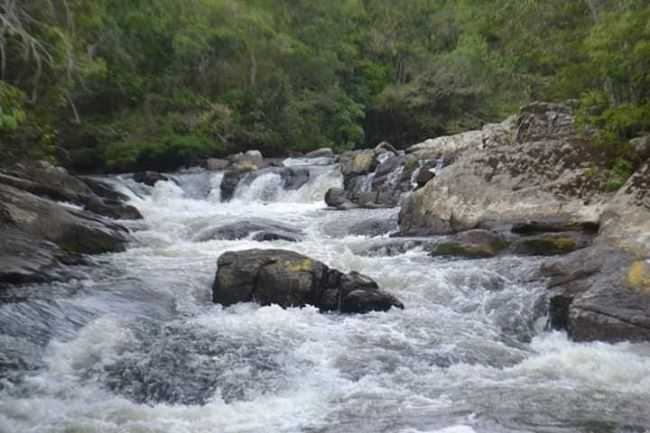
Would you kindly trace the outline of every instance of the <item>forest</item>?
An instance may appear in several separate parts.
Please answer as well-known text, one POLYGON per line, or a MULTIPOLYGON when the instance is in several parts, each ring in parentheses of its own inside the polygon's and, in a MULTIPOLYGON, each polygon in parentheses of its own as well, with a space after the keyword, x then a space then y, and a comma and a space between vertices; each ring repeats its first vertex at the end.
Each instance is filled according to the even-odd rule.
POLYGON ((77 172, 115 172, 142 169, 170 170, 208 156, 223 156, 244 149, 259 149, 267 156, 284 155, 328 146, 338 151, 373 146, 384 139, 401 148, 427 138, 459 132, 503 119, 530 101, 568 101, 576 108, 579 125, 610 163, 625 168, 632 156, 628 140, 650 131, 650 3, 646 0, 405 0, 107 0, 0 0, 0 153, 4 162, 27 158, 49 158, 77 172))

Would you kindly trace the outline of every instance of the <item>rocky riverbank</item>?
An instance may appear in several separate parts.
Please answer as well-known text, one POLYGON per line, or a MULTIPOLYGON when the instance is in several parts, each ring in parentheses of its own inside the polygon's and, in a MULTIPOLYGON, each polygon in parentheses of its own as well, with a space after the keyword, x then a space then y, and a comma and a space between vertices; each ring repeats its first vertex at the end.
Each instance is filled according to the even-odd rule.
POLYGON ((118 219, 138 219, 142 217, 137 209, 124 203, 124 198, 103 182, 92 178, 82 178, 71 176, 64 169, 40 162, 29 166, 19 166, 0 172, 0 235, 2 239, 0 246, 0 289, 20 284, 66 279, 71 276, 67 266, 84 262, 84 255, 124 250, 130 239, 128 230, 113 220, 118 219))
MULTIPOLYGON (((542 267, 530 278, 546 281, 548 288, 549 327, 566 330, 573 340, 650 341, 650 167, 640 139, 635 142, 642 160, 638 169, 617 192, 608 192, 606 173, 596 170, 592 146, 576 131, 573 113, 566 105, 536 103, 523 108, 520 113, 499 124, 486 125, 482 130, 428 140, 401 152, 385 142, 373 149, 352 151, 336 156, 328 148, 286 161, 265 158, 257 150, 235 155, 225 160, 207 160, 205 169, 220 174, 219 199, 222 203, 235 199, 239 190, 272 185, 284 191, 297 191, 311 181, 313 167, 339 165, 343 183, 325 194, 325 202, 334 210, 400 208, 398 227, 394 220, 369 219, 350 228, 350 234, 393 237, 358 254, 375 255, 401 254, 413 248, 424 248, 433 258, 484 259, 504 255, 545 257, 542 267)), ((117 192, 103 179, 73 176, 44 162, 0 171, 0 228, 4 240, 0 248, 0 288, 71 277, 69 266, 84 262, 84 255, 125 250, 130 238, 127 228, 115 221, 142 218, 137 209, 127 204, 128 198, 117 192)), ((305 256, 312 270, 298 269, 291 264, 299 259, 279 250, 280 259, 264 257, 252 262, 287 263, 267 278, 282 282, 271 291, 290 285, 298 292, 284 293, 280 303, 275 292, 263 299, 286 306, 313 304, 324 310, 337 309, 320 299, 331 291, 339 301, 338 310, 361 312, 403 305, 377 288, 364 292, 331 283, 323 273, 358 282, 354 274, 343 274, 305 256), (362 293, 364 302, 343 308, 348 293, 362 293)), ((251 218, 250 220, 218 225, 195 234, 193 242, 250 238, 257 241, 300 242, 306 234, 283 222, 251 218)), ((215 302, 224 303, 220 293, 239 284, 228 277, 224 263, 246 263, 262 253, 254 252, 222 257, 215 280, 215 302)), ((161 181, 176 182, 174 175, 148 172, 131 175, 132 180, 152 187, 161 181)), ((250 293, 268 289, 262 284, 236 296, 239 302, 258 298, 250 293)), ((255 276, 267 265, 245 266, 255 276)))
MULTIPOLYGON (((552 259, 540 268, 540 277, 548 278, 550 323, 555 328, 566 329, 574 340, 650 340, 650 171, 647 154, 639 151, 640 167, 617 192, 608 192, 607 176, 594 165, 593 147, 577 132, 572 110, 566 105, 537 103, 523 108, 520 113, 499 124, 487 125, 481 130, 429 140, 413 146, 403 153, 382 149, 356 152, 341 156, 342 171, 345 177, 344 190, 331 190, 325 201, 337 209, 391 205, 402 199, 398 235, 422 237, 446 235, 451 237, 444 242, 429 245, 432 255, 484 258, 502 254, 551 256, 562 255, 561 259, 552 259), (386 183, 379 182, 380 166, 394 163, 400 176, 393 176, 391 199, 384 200, 386 183), (403 192, 418 188, 417 178, 424 179, 425 186, 410 194, 403 192), (445 161, 437 170, 429 170, 437 161, 445 161), (427 178, 420 175, 424 170, 436 172, 427 178)), ((636 140, 638 147, 644 140, 636 140)))

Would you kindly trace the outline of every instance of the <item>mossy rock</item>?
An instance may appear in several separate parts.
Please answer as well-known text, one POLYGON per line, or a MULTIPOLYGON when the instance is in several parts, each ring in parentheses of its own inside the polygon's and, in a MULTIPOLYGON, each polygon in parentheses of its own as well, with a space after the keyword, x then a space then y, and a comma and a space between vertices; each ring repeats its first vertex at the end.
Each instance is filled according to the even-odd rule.
POLYGON ((548 235, 538 237, 522 239, 517 242, 514 247, 514 252, 521 255, 540 256, 564 255, 573 252, 579 248, 578 242, 573 237, 567 236, 555 236, 548 235))
POLYGON ((440 243, 436 245, 431 253, 432 256, 447 256, 474 259, 489 258, 494 257, 507 247, 507 241, 498 240, 493 242, 472 244, 453 241, 440 243))

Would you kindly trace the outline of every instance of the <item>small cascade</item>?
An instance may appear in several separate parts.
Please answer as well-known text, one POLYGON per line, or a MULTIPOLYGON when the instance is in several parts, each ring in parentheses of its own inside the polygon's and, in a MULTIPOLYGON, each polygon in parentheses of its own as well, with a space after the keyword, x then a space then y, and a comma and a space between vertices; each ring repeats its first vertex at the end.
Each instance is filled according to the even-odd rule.
POLYGON ((224 172, 217 172, 219 173, 212 174, 209 181, 210 185, 210 191, 208 195, 208 201, 213 203, 217 203, 221 202, 221 186, 224 176, 224 172))
POLYGON ((375 174, 374 172, 365 176, 359 181, 358 186, 359 192, 372 192, 373 188, 373 182, 375 178, 375 174))
POLYGON ((211 173, 207 171, 199 169, 195 169, 190 171, 171 176, 170 177, 184 192, 188 198, 199 199, 206 199, 212 191, 211 180, 211 173))
POLYGON ((278 201, 290 203, 308 203, 321 202, 329 189, 334 188, 343 188, 343 180, 340 172, 336 166, 331 165, 322 167, 310 167, 310 181, 297 190, 291 191, 282 191, 278 201))
POLYGON ((246 178, 238 185, 235 191, 234 199, 237 200, 246 202, 259 201, 265 202, 276 201, 284 186, 284 182, 281 176, 275 173, 268 173, 257 177, 249 183, 246 178))

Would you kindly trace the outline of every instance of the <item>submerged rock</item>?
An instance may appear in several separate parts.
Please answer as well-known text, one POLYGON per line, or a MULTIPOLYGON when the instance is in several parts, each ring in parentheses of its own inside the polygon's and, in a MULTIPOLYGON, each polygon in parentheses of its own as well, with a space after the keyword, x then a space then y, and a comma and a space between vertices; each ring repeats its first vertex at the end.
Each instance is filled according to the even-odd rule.
POLYGON ((250 219, 252 220, 240 221, 208 229, 201 232, 194 237, 194 241, 201 242, 218 239, 223 240, 234 240, 243 239, 253 235, 253 239, 259 241, 264 241, 283 240, 292 242, 296 242, 302 240, 304 236, 302 231, 293 227, 270 220, 258 219, 250 219))
POLYGON ((324 311, 339 311, 345 313, 365 313, 371 311, 386 311, 392 307, 403 308, 403 304, 393 296, 380 290, 374 280, 355 272, 344 274, 320 262, 294 252, 282 250, 246 250, 248 251, 228 252, 219 257, 217 272, 212 290, 214 302, 227 306, 242 302, 257 302, 262 305, 276 304, 286 308, 313 305, 324 311))

